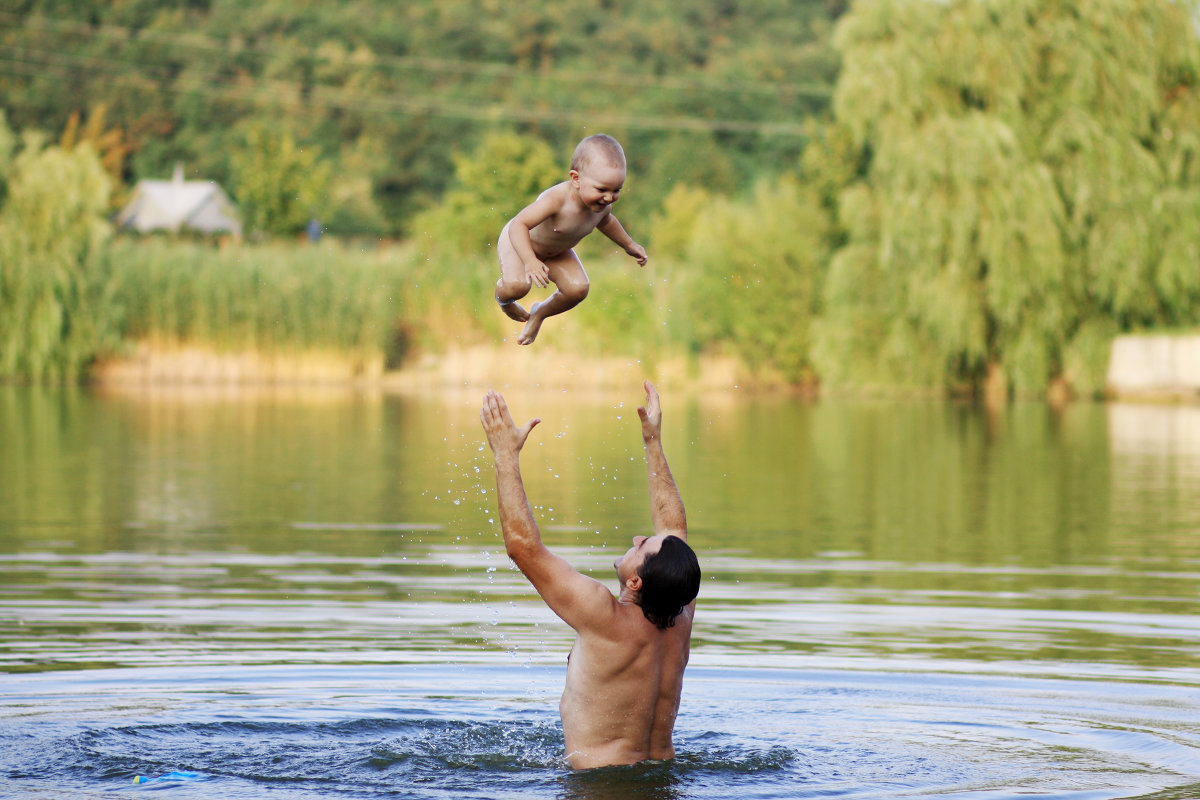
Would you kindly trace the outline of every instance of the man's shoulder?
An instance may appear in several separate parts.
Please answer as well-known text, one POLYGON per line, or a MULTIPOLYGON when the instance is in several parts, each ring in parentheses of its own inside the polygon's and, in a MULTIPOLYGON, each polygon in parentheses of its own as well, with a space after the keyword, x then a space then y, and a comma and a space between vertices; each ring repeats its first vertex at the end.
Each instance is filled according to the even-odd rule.
POLYGON ((616 601, 608 587, 594 578, 582 574, 564 559, 551 551, 542 544, 522 552, 510 552, 511 557, 550 608, 569 625, 577 630, 603 625, 611 617, 616 601))
POLYGON ((692 632, 692 616, 676 616, 675 624, 665 629, 660 629, 645 617, 640 607, 623 603, 613 597, 609 611, 598 613, 592 620, 594 625, 576 628, 579 638, 601 647, 616 648, 617 652, 635 653, 642 652, 660 652, 663 647, 687 646, 692 632))

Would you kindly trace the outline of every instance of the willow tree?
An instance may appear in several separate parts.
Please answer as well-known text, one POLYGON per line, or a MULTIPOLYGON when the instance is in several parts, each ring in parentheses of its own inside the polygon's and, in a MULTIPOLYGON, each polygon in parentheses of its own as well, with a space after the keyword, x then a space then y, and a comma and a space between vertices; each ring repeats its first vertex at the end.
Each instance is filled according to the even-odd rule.
POLYGON ((831 262, 825 297, 827 312, 817 330, 813 357, 824 380, 836 384, 978 385, 988 374, 1020 393, 1037 393, 1060 375, 1087 393, 1102 382, 1102 345, 1117 330, 1161 324, 1196 323, 1200 302, 1200 270, 1195 269, 1200 230, 1197 133, 1200 129, 1200 73, 1196 32, 1185 4, 1168 0, 1100 0, 1084 5, 1057 0, 881 0, 857 4, 840 24, 834 41, 844 57, 834 101, 836 132, 857 161, 857 177, 839 193, 838 215, 848 240, 831 262))
POLYGON ((0 378, 68 380, 77 378, 98 354, 115 343, 115 327, 102 272, 110 228, 104 217, 108 209, 110 181, 98 157, 88 144, 69 149, 42 146, 41 138, 27 134, 20 152, 10 161, 6 196, 0 219, 0 378))

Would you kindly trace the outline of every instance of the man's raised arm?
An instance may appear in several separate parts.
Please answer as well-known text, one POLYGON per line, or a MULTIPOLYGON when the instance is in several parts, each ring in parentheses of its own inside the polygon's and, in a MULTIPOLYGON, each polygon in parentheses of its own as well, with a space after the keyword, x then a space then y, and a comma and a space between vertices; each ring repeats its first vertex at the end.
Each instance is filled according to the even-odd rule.
POLYGON ((687 537, 686 515, 681 497, 668 465, 661 441, 661 408, 657 390, 649 381, 645 381, 646 404, 637 410, 641 420, 643 440, 648 474, 651 517, 655 533, 674 535, 686 541, 687 537))
POLYGON ((542 420, 534 418, 522 428, 516 428, 503 397, 494 392, 489 392, 484 401, 480 414, 485 433, 495 458, 499 515, 507 553, 519 565, 531 552, 542 547, 540 533, 524 488, 519 466, 519 454, 530 432, 542 420))
POLYGON ((610 591, 597 581, 578 572, 565 560, 551 552, 543 543, 523 483, 519 466, 519 454, 530 432, 541 420, 536 418, 517 429, 503 397, 495 392, 489 392, 481 408, 480 418, 495 459, 499 516, 507 553, 551 609, 572 628, 579 630, 603 624, 612 613, 615 602, 610 591))

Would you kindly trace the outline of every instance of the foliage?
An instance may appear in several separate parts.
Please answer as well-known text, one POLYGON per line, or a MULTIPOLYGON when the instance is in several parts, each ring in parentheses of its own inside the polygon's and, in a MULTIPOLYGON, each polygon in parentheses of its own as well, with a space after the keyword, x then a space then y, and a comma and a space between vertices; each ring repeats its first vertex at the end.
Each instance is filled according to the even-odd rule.
MULTIPOLYGON (((73 111, 68 118, 60 143, 61 148, 70 150, 85 142, 89 144, 97 155, 110 179, 110 185, 115 188, 120 186, 123 176, 125 161, 131 149, 130 145, 123 131, 118 128, 106 128, 107 107, 101 103, 88 116, 86 120, 82 120, 79 111, 73 111)), ((118 194, 111 205, 115 208, 120 206, 125 198, 118 194)))
POLYGON ((455 183, 438 206, 418 216, 413 225, 414 234, 425 249, 460 255, 477 254, 493 247, 504 224, 524 206, 534 201, 541 192, 566 178, 568 157, 557 163, 548 145, 538 140, 509 133, 496 133, 485 138, 472 155, 455 155, 455 183))
POLYGON ((740 202, 718 197, 701 215, 688 246, 684 281, 694 345, 701 348, 728 347, 753 368, 771 367, 793 382, 813 381, 810 359, 810 326, 818 308, 827 258, 827 220, 815 192, 791 178, 762 182, 748 201, 740 202))
MULTIPOLYGON (((80 376, 97 352, 113 342, 112 320, 107 317, 104 245, 111 231, 103 216, 108 208, 110 184, 102 165, 88 144, 71 149, 43 146, 38 136, 26 135, 22 148, 10 164, 7 195, 0 218, 0 378, 71 380, 80 376)), ((6 129, 0 142, 9 139, 6 129)))
MULTIPOLYGON (((735 195, 746 183, 731 155, 712 134, 694 133, 684 134, 676 133, 664 137, 653 145, 651 152, 639 157, 631 167, 617 213, 636 230, 646 227, 643 221, 662 208, 670 210, 673 198, 667 198, 679 187, 698 188, 711 195, 735 195)), ((773 171, 768 157, 764 155, 761 166, 755 169, 764 173, 773 171)), ((657 250, 659 243, 654 236, 648 237, 657 250)))
POLYGON ((320 205, 325 207, 321 219, 323 229, 330 230, 346 235, 380 235, 388 231, 391 227, 373 189, 375 165, 384 159, 382 141, 365 134, 350 142, 342 144, 338 157, 331 163, 336 164, 336 171, 329 179, 327 197, 320 205))
POLYGON ((122 239, 113 244, 113 288, 125 310, 124 333, 132 339, 205 344, 227 350, 255 349, 270 352, 328 348, 369 357, 386 351, 395 320, 404 309, 403 283, 408 264, 391 251, 361 253, 327 240, 314 247, 285 244, 239 245, 217 248, 204 244, 158 239, 140 240, 122 239))
POLYGON ((244 147, 234 152, 231 161, 234 194, 238 201, 243 224, 247 230, 278 234, 293 234, 302 231, 312 217, 319 217, 330 174, 330 164, 321 161, 318 153, 297 145, 289 132, 276 135, 261 127, 252 127, 246 134, 244 147))
POLYGON ((586 264, 592 289, 585 301, 560 318, 554 318, 547 324, 548 340, 562 342, 551 346, 592 355, 623 355, 650 361, 662 354, 681 349, 677 342, 668 339, 665 329, 669 312, 658 302, 661 298, 653 289, 654 276, 658 274, 654 262, 641 269, 623 253, 590 261, 586 264))
POLYGON ((8 183, 8 178, 17 148, 18 140, 17 136, 8 125, 6 115, 3 109, 0 109, 0 208, 2 208, 7 195, 8 183))
POLYGON ((679 259, 684 257, 697 225, 714 199, 710 193, 703 189, 685 184, 676 184, 667 195, 660 210, 651 217, 649 227, 655 258, 679 259))
MULTIPOLYGON (((835 41, 845 60, 834 98, 836 132, 828 138, 852 143, 837 168, 847 177, 836 209, 848 241, 832 261, 816 349, 817 371, 832 384, 978 384, 993 366, 1018 393, 1038 393, 1070 366, 1076 374, 1107 319, 1119 330, 1154 324, 1200 322, 1200 273, 1194 267, 1200 228, 1200 183, 1191 165, 1200 88, 1196 31, 1185 5, 1162 0, 1103 0, 1081 8, 1054 0, 927 3, 882 0, 857 5, 840 22, 835 41)), ((1093 390, 1097 380, 1081 377, 1079 387, 1093 390)))
MULTIPOLYGON (((741 187, 751 184, 757 173, 801 151, 797 121, 826 109, 838 62, 830 44, 830 22, 840 6, 827 0, 762 0, 676 4, 666 0, 574 0, 509 9, 494 0, 418 0, 400 5, 379 0, 267 2, 115 3, 98 0, 25 0, 0 11, 0 45, 10 56, 0 67, 0 93, 17 126, 63 131, 71 114, 104 108, 105 129, 120 131, 129 150, 123 181, 162 177, 182 161, 190 174, 234 186, 231 153, 240 148, 240 131, 255 127, 277 131, 284 120, 298 148, 322 154, 336 179, 350 174, 358 201, 323 211, 333 233, 372 231, 403 235, 416 212, 435 205, 454 177, 453 153, 473 152, 487 134, 503 130, 540 140, 557 153, 567 151, 581 135, 607 129, 626 144, 638 182, 654 163, 687 151, 718 153, 725 164, 683 160, 674 179, 707 186, 712 179, 741 187), (370 164, 350 163, 363 137, 370 139, 370 164)), ((637 186, 638 213, 654 209, 671 185, 655 177, 637 186)))

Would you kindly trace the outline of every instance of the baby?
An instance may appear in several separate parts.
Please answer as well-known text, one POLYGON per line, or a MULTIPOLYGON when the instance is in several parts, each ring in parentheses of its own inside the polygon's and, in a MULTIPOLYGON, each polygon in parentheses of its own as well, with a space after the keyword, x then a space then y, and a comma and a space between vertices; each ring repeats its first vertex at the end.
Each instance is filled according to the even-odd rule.
POLYGON ((543 320, 573 308, 588 295, 589 279, 573 247, 596 228, 642 265, 648 260, 645 249, 631 238, 610 210, 618 198, 626 177, 626 161, 620 144, 609 135, 597 134, 583 139, 575 149, 570 166, 569 179, 546 190, 508 222, 501 232, 497 245, 501 274, 496 286, 495 296, 502 310, 512 319, 526 323, 518 338, 518 343, 524 345, 534 343, 543 320), (551 281, 557 286, 554 294, 525 310, 517 301, 530 291, 532 283, 545 288, 551 281))

